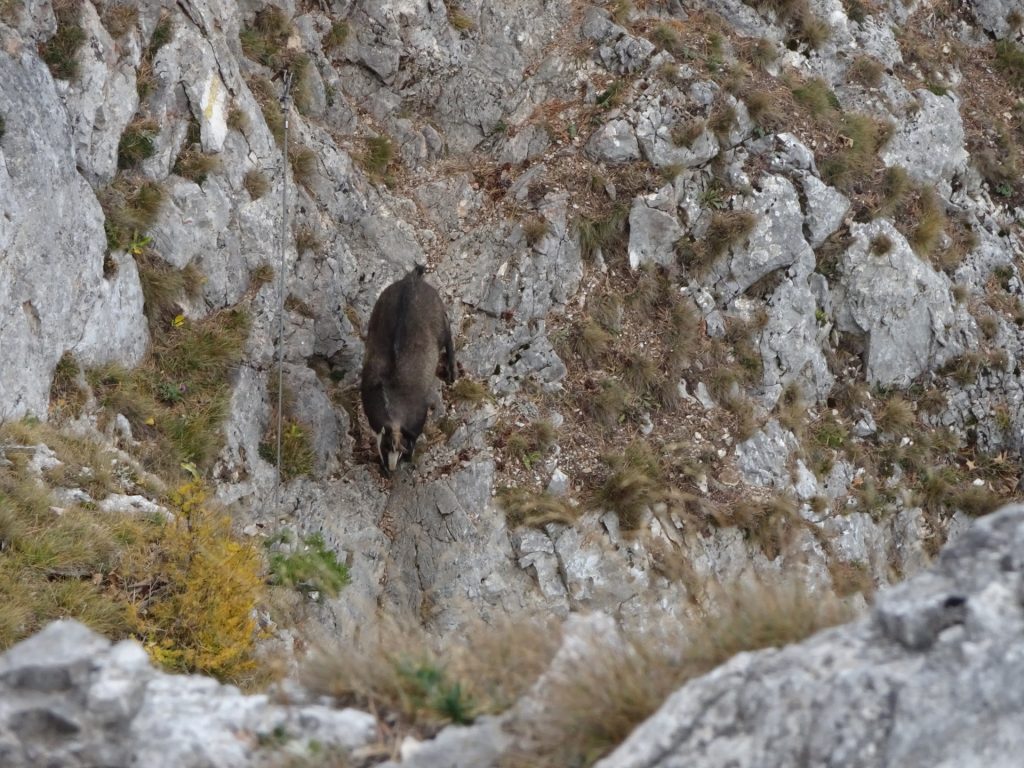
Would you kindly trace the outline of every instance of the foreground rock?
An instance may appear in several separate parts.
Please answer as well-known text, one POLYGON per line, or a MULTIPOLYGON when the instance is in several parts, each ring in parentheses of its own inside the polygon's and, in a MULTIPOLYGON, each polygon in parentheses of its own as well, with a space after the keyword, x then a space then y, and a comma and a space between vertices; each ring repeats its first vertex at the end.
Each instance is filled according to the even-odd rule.
POLYGON ((376 735, 376 721, 371 715, 353 710, 338 711, 319 706, 290 707, 271 703, 265 695, 244 696, 238 689, 200 676, 168 675, 154 669, 141 645, 130 640, 114 644, 74 621, 59 621, 0 656, 0 764, 8 768, 43 765, 65 768, 104 766, 146 766, 150 768, 223 768, 271 764, 284 751, 301 755, 325 748, 350 749, 368 744, 376 735))
POLYGON ((1009 506, 980 521, 943 552, 933 569, 882 595, 871 615, 855 623, 825 632, 797 646, 737 656, 720 668, 680 689, 612 755, 598 763, 599 768, 673 768, 677 766, 780 767, 798 765, 859 766, 1019 766, 1024 740, 1019 725, 1024 714, 1024 689, 1012 683, 1024 674, 1024 556, 1024 506, 1009 506))

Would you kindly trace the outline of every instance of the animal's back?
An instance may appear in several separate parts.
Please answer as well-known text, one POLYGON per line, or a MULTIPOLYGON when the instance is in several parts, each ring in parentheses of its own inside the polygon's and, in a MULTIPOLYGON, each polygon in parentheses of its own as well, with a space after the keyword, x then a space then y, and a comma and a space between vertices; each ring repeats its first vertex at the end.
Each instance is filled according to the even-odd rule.
POLYGON ((368 324, 361 387, 364 406, 373 430, 380 430, 386 418, 422 423, 432 393, 441 347, 450 344, 450 332, 444 305, 436 290, 422 279, 423 269, 418 267, 384 289, 375 304, 368 324))

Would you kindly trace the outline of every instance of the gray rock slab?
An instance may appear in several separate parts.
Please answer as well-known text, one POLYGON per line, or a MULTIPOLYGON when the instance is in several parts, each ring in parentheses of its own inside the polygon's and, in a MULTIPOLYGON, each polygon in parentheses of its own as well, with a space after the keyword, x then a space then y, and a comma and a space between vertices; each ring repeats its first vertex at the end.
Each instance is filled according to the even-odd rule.
POLYGON ((813 269, 814 255, 803 234, 804 215, 796 189, 788 179, 782 176, 765 176, 752 196, 744 199, 739 207, 756 215, 758 221, 744 242, 734 245, 725 258, 715 265, 716 286, 722 302, 728 302, 765 276, 781 268, 797 265, 794 274, 807 274, 813 269))
POLYGON ((965 347, 967 320, 951 296, 949 279, 916 256, 903 236, 886 220, 877 220, 867 224, 856 224, 850 229, 855 241, 841 259, 841 274, 833 292, 836 325, 840 331, 862 334, 866 337, 865 368, 868 382, 882 386, 905 385, 923 372, 934 368, 960 353, 965 347), (881 237, 887 238, 891 245, 887 254, 872 253, 872 242, 881 237))
POLYGON ((675 244, 683 234, 683 230, 670 206, 669 211, 664 210, 669 202, 674 202, 674 196, 667 195, 663 189, 657 193, 636 197, 629 215, 629 236, 628 255, 630 267, 634 269, 644 264, 651 263, 668 266, 676 261, 675 244))
POLYGON ((873 614, 849 625, 824 632, 794 647, 740 654, 711 673, 682 687, 611 755, 597 763, 598 768, 680 768, 684 766, 772 768, 799 765, 929 768, 936 766, 1015 766, 1023 746, 1018 725, 1024 713, 1024 690, 1006 683, 1024 674, 1020 639, 1024 618, 1020 600, 1024 507, 1011 506, 980 520, 956 542, 946 548, 933 569, 882 595, 873 614))
POLYGON ((135 640, 112 643, 73 620, 54 622, 34 637, 11 648, 0 659, 0 755, 6 768, 23 768, 41 764, 75 767, 146 765, 156 768, 242 768, 273 759, 279 748, 265 745, 268 737, 282 734, 307 749, 311 743, 353 750, 376 738, 377 724, 374 716, 354 710, 333 710, 319 705, 293 706, 271 703, 266 695, 243 695, 237 688, 197 675, 169 675, 155 670, 143 648, 135 640))
POLYGON ((105 234, 103 213, 90 187, 76 167, 75 134, 57 87, 41 60, 33 55, 14 56, 0 49, 0 114, 5 116, 6 128, 0 155, 0 337, 0 419, 19 418, 29 412, 45 419, 51 378, 56 363, 65 351, 77 352, 81 362, 96 364, 113 360, 131 366, 140 360, 149 336, 141 310, 141 291, 134 265, 122 260, 113 262, 123 267, 108 280, 104 275, 105 234))
POLYGON ((640 151, 633 127, 627 120, 620 118, 607 122, 593 134, 587 144, 586 151, 589 156, 596 160, 601 160, 612 163, 620 163, 640 159, 640 151))
POLYGON ((902 166, 914 178, 926 183, 940 185, 940 189, 948 196, 949 185, 954 175, 964 170, 969 157, 964 147, 964 129, 959 110, 959 101, 952 93, 940 96, 925 89, 919 89, 913 93, 917 101, 917 108, 897 125, 895 133, 879 154, 886 166, 902 166))

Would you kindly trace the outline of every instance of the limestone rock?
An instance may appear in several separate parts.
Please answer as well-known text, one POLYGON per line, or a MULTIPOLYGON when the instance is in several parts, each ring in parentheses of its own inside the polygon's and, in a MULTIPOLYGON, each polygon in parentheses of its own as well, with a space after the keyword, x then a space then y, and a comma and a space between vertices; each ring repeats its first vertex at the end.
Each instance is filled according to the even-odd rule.
POLYGON ((245 696, 237 689, 200 676, 170 675, 154 670, 144 649, 135 640, 113 644, 75 621, 58 621, 0 656, 0 762, 11 768, 25 768, 43 763, 64 768, 141 765, 171 768, 223 768, 262 765, 277 755, 278 747, 265 746, 267 737, 282 734, 306 748, 314 741, 324 747, 355 748, 368 744, 376 735, 376 718, 354 710, 333 710, 317 705, 291 706, 271 703, 265 695, 245 696))
POLYGON ((640 155, 637 139, 632 126, 627 120, 620 118, 607 123, 593 134, 587 146, 587 153, 595 159, 615 163, 619 163, 639 159, 640 155))
POLYGON ((1024 673, 1024 656, 1018 652, 1024 617, 1020 599, 1022 563, 1019 555, 1024 538, 1024 506, 1008 507, 981 520, 943 552, 935 568, 882 595, 872 615, 844 627, 829 630, 793 647, 741 654, 709 674, 685 685, 608 757, 598 763, 598 768, 679 768, 688 765, 773 768, 800 764, 921 767, 939 765, 1012 767, 1024 747, 1017 724, 1024 713, 1024 692, 1005 683, 1024 673))
POLYGON ((939 96, 925 89, 919 89, 913 94, 917 100, 917 109, 898 125, 892 138, 880 152, 880 157, 887 166, 903 166, 912 177, 926 183, 939 185, 941 190, 948 190, 954 175, 963 171, 969 158, 964 147, 964 131, 959 109, 959 100, 953 95, 939 96))
POLYGON ((673 211, 674 205, 674 194, 671 187, 666 187, 656 193, 640 197, 635 200, 629 216, 629 227, 630 231, 628 253, 630 268, 635 269, 641 265, 649 263, 668 265, 675 261, 675 244, 684 233, 673 211))
POLYGON ((103 213, 89 185, 76 168, 75 135, 54 82, 42 61, 34 55, 13 56, 0 48, 0 115, 5 116, 6 128, 0 153, 0 336, 0 418, 19 418, 29 412, 45 418, 51 376, 57 361, 66 350, 76 353, 80 361, 94 365, 113 360, 131 366, 140 360, 149 337, 142 313, 141 291, 134 265, 116 256, 108 265, 117 271, 105 277, 103 213))
POLYGON ((935 271, 916 256, 902 235, 887 221, 879 220, 866 224, 857 224, 850 228, 855 240, 842 259, 840 278, 834 293, 836 322, 838 330, 866 336, 864 360, 868 382, 882 386, 905 385, 921 373, 940 365, 963 351, 966 339, 966 321, 952 299, 948 277, 935 271), (872 243, 885 237, 890 245, 887 253, 873 253, 872 243))
POLYGON ((756 224, 744 242, 732 246, 729 253, 714 266, 715 278, 722 303, 727 302, 773 271, 795 265, 794 274, 808 274, 814 266, 814 253, 803 237, 804 216, 796 190, 789 180, 781 176, 767 176, 762 180, 760 188, 749 198, 743 200, 741 208, 757 216, 756 224))

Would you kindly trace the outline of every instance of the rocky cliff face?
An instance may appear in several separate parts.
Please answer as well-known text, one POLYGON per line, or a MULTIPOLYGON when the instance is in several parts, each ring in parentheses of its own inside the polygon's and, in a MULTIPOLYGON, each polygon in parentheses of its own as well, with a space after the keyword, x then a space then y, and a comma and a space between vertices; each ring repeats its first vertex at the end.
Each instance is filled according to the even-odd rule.
MULTIPOLYGON (((205 479, 248 536, 319 535, 348 567, 352 582, 338 598, 306 602, 300 634, 352 640, 377 611, 418 618, 435 636, 511 613, 600 611, 641 630, 655 613, 690 619, 716 607, 712 584, 797 573, 810 588, 834 591, 863 608, 875 589, 922 570, 948 536, 1018 492, 1022 438, 1022 98, 1021 17, 1011 4, 896 1, 550 3, 533 0, 130 3, 0 0, 0 420, 47 419, 115 445, 172 482, 184 464, 205 479), (432 420, 413 471, 381 479, 355 397, 365 324, 379 290, 419 261, 448 304, 464 378, 432 420), (284 358, 285 484, 275 489, 276 354, 284 358), (279 100, 284 69, 295 75, 286 131, 279 100)), ((101 506, 106 492, 65 482, 68 498, 101 506)), ((158 489, 131 488, 161 502, 158 489)))
MULTIPOLYGON (((984 518, 944 551, 933 568, 882 594, 869 616, 787 648, 745 653, 681 688, 616 751, 596 764, 602 768, 640 768, 684 765, 1015 766, 1019 752, 1019 721, 1024 705, 1019 688, 1009 683, 1021 672, 1020 635, 1024 621, 1020 554, 1024 536, 1024 508, 1016 505, 984 518)), ((276 704, 200 677, 171 676, 155 671, 140 646, 129 640, 115 645, 74 622, 58 622, 0 656, 0 755, 11 768, 43 762, 64 766, 115 765, 189 766, 322 765, 326 755, 373 754, 367 747, 380 736, 373 716, 310 704, 276 704)), ((430 742, 406 748, 405 766, 493 766, 521 755, 532 731, 554 716, 549 688, 571 668, 572 657, 607 650, 614 625, 595 616, 570 628, 550 669, 507 714, 467 727, 449 727, 430 742)))

